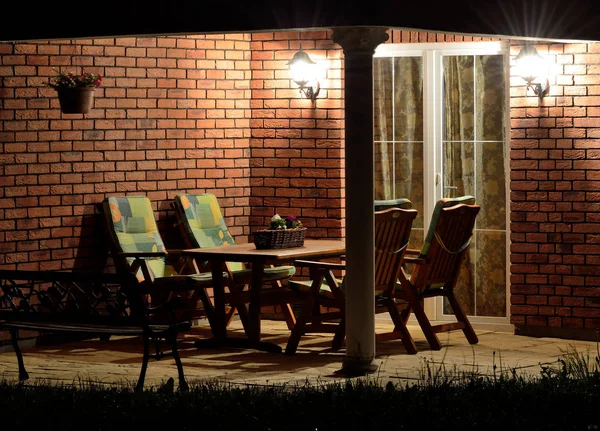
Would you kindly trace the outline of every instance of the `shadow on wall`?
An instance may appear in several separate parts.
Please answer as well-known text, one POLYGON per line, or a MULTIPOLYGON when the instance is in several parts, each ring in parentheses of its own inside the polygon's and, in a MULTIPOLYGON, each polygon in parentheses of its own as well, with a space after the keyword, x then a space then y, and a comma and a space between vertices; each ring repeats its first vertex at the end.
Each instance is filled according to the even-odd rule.
MULTIPOLYGON (((84 215, 80 234, 77 239, 78 243, 73 245, 76 249, 72 270, 76 271, 105 272, 111 273, 115 272, 114 262, 110 254, 110 247, 107 230, 101 203, 94 205, 94 214, 84 215)), ((185 249, 184 243, 177 225, 175 215, 170 211, 160 211, 157 224, 167 250, 185 249)))
POLYGON ((103 215, 96 205, 95 213, 83 216, 81 231, 78 237, 78 244, 74 244, 75 250, 74 262, 72 267, 73 271, 100 272, 114 272, 114 269, 108 270, 112 266, 112 259, 109 260, 108 245, 106 229, 103 215))

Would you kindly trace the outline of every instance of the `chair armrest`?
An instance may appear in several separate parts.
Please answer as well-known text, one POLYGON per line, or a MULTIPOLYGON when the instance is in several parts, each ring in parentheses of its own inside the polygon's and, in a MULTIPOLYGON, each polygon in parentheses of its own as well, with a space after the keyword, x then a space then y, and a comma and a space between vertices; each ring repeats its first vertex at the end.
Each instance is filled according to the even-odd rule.
POLYGON ((164 257, 168 255, 168 253, 164 252, 120 252, 118 256, 127 257, 139 258, 146 257, 164 257))
POLYGON ((347 268, 345 264, 334 263, 315 261, 311 261, 297 260, 293 263, 297 266, 316 268, 334 270, 339 269, 343 269, 347 268))

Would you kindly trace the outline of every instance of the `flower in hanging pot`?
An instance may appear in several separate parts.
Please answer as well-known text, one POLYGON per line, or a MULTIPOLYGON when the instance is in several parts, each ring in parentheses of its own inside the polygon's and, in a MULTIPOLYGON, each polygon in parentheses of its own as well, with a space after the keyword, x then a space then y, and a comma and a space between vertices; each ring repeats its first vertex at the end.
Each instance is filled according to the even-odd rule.
POLYGON ((87 113, 92 107, 95 89, 101 86, 102 78, 100 75, 84 71, 81 75, 77 75, 72 72, 64 73, 59 71, 57 75, 51 78, 48 86, 57 90, 62 111, 65 113, 87 113))
POLYGON ((80 75, 76 75, 72 72, 66 73, 59 72, 56 76, 52 77, 48 85, 49 86, 57 90, 80 87, 88 87, 97 88, 101 86, 102 80, 101 76, 93 73, 85 72, 80 75))

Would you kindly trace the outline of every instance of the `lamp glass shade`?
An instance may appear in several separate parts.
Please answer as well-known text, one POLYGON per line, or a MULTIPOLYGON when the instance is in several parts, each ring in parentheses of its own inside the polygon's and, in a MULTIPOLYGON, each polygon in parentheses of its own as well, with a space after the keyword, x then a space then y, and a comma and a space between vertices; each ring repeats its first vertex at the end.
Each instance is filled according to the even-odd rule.
POLYGON ((315 67, 316 63, 310 59, 310 56, 300 49, 293 57, 289 63, 292 80, 301 87, 303 87, 309 82, 315 79, 315 67))
POLYGON ((527 83, 531 83, 537 79, 542 81, 547 75, 547 65, 546 61, 537 51, 532 45, 526 45, 515 59, 518 68, 517 72, 527 83))

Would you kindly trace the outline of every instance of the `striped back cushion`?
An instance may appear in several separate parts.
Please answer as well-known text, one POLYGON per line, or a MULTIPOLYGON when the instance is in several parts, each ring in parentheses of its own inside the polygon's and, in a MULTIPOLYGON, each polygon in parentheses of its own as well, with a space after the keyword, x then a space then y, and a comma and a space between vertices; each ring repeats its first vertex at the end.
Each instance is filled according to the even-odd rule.
POLYGON ((398 198, 400 199, 378 200, 374 200, 374 211, 381 211, 387 209, 393 208, 410 209, 412 208, 412 203, 409 199, 405 198, 398 198))
MULTIPOLYGON (((150 200, 143 196, 127 196, 123 197, 109 197, 103 203, 109 229, 109 234, 118 251, 127 252, 165 252, 165 247, 159 233, 150 200)), ((164 257, 146 258, 150 271, 154 277, 160 277, 171 275, 173 270, 166 266, 164 257)), ((143 280, 140 269, 136 275, 143 280)), ((134 258, 126 258, 129 263, 133 263, 134 258)))
MULTIPOLYGON (((216 197, 214 194, 207 193, 205 194, 179 194, 175 196, 175 208, 178 212, 182 223, 191 243, 193 248, 202 248, 225 245, 233 245, 235 242, 228 229, 224 221, 221 210, 216 197)), ((243 264, 239 262, 230 262, 229 266, 232 271, 242 270, 243 264)))

